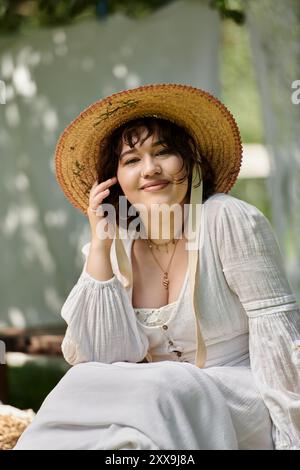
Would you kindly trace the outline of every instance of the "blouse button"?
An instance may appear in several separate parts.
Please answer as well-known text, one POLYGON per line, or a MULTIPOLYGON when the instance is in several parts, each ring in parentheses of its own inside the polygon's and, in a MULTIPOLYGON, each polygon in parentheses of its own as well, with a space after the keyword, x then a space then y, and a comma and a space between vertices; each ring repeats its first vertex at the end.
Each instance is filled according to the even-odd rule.
POLYGON ((167 325, 163 325, 162 327, 165 331, 166 329, 167 331, 168 327, 167 325))

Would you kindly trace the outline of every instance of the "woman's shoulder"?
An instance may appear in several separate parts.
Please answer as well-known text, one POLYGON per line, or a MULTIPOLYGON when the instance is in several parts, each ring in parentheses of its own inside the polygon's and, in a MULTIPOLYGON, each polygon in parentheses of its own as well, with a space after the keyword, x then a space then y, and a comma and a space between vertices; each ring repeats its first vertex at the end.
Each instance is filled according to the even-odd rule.
POLYGON ((257 207, 250 203, 242 199, 240 199, 227 193, 215 193, 207 199, 203 204, 208 208, 215 206, 225 209, 222 211, 225 212, 232 213, 232 215, 240 213, 246 212, 250 214, 258 214, 263 215, 261 211, 257 207))
POLYGON ((238 201, 244 203, 246 202, 230 194, 226 193, 216 193, 212 195, 208 197, 208 198, 204 203, 204 205, 214 205, 219 204, 223 205, 224 204, 228 205, 232 205, 238 202, 238 201))
POLYGON ((223 206, 228 205, 232 205, 234 197, 226 193, 215 193, 205 200, 202 205, 203 211, 208 223, 212 223, 219 218, 222 211, 223 206))
POLYGON ((207 199, 204 204, 207 224, 215 229, 224 229, 224 227, 235 227, 237 228, 243 226, 250 230, 260 227, 270 226, 270 223, 266 216, 257 207, 250 203, 226 193, 216 193, 207 199))

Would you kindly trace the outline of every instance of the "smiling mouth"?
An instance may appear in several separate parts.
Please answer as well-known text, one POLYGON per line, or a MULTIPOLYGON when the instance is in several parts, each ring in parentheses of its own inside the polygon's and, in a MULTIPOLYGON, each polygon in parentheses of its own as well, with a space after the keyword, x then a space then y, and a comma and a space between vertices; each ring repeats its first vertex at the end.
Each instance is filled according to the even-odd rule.
POLYGON ((147 191, 157 191, 161 189, 164 189, 167 185, 168 187, 169 183, 161 183, 163 184, 158 184, 150 186, 143 188, 142 189, 142 190, 147 191))

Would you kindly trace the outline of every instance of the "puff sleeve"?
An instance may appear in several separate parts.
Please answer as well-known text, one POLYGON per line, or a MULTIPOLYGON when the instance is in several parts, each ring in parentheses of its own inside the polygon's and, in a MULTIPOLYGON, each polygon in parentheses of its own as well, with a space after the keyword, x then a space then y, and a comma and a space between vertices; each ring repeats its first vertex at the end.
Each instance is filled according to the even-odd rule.
POLYGON ((86 262, 90 244, 87 244, 81 249, 86 258, 83 270, 76 284, 72 289, 61 309, 61 315, 68 325, 62 344, 62 350, 65 360, 72 365, 84 362, 94 361, 106 363, 111 363, 119 361, 139 362, 146 356, 149 344, 147 336, 139 328, 128 294, 119 279, 114 275, 111 279, 104 281, 99 281, 91 277, 86 271, 86 262))
POLYGON ((300 311, 286 276, 282 256, 277 239, 268 220, 256 207, 236 198, 232 197, 222 204, 219 217, 218 246, 224 274, 230 289, 237 295, 247 314, 249 323, 249 344, 251 367, 255 382, 269 411, 273 424, 274 433, 273 437, 276 449, 300 449, 300 311))

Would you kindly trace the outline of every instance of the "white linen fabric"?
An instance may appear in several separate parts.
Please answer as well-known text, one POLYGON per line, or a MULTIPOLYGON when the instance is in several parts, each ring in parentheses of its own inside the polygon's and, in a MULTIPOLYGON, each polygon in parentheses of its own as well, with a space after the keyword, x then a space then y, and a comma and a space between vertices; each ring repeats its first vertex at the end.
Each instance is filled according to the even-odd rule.
POLYGON ((182 363, 170 361, 162 361, 145 364, 136 364, 121 362, 110 364, 91 362, 78 364, 71 368, 45 400, 35 419, 18 441, 15 450, 45 449, 118 450, 130 449, 161 450, 213 450, 226 449, 230 450, 245 449, 272 449, 271 426, 269 415, 252 383, 251 373, 247 367, 218 367, 209 369, 211 374, 189 363, 182 363))
MULTIPOLYGON (((87 273, 84 266, 82 273, 63 306, 61 313, 68 325, 62 348, 65 359, 74 366, 45 400, 35 419, 22 436, 15 449, 37 448, 158 449, 300 449, 300 312, 284 271, 280 250, 269 222, 257 208, 228 194, 218 193, 203 203, 199 251, 199 274, 200 284, 197 289, 197 300, 200 304, 202 334, 207 347, 207 361, 204 368, 200 369, 194 365, 196 349, 195 326, 190 303, 187 274, 178 300, 160 309, 134 309, 132 305, 132 289, 128 292, 123 288, 113 246, 110 253, 114 275, 109 281, 97 281, 87 273), (147 354, 148 364, 132 364, 142 360, 147 354)), ((131 261, 132 239, 124 240, 124 245, 131 261)), ((82 250, 87 257, 88 244, 82 250)))

